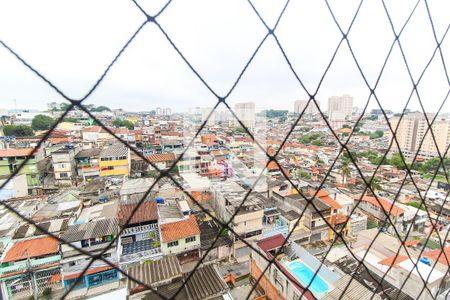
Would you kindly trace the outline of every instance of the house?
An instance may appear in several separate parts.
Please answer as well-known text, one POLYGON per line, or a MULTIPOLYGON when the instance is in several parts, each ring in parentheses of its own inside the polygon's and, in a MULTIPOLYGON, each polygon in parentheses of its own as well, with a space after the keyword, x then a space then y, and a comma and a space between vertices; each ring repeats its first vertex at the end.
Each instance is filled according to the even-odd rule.
POLYGON ((100 161, 99 165, 100 169, 100 177, 115 175, 128 176, 130 171, 130 152, 129 148, 119 143, 116 143, 111 145, 105 146, 100 153, 100 161))
MULTIPOLYGON (((6 185, 0 189, 0 201, 6 200, 12 198, 24 197, 28 195, 28 187, 27 178, 26 174, 22 173, 12 177, 6 185)), ((10 177, 10 175, 0 175, 0 186, 4 184, 10 177)))
POLYGON ((192 215, 181 220, 160 225, 161 237, 161 248, 164 255, 175 254, 182 264, 188 262, 196 260, 199 258, 201 245, 200 240, 200 229, 196 220, 195 216, 192 215))
POLYGON ((59 245, 58 240, 48 236, 18 241, 12 244, 8 245, 1 258, 0 275, 0 282, 3 299, 11 299, 16 297, 27 298, 34 295, 35 288, 40 295, 45 288, 60 286, 61 277, 59 245))
POLYGON ((90 149, 86 149, 82 150, 76 154, 75 159, 77 168, 77 172, 78 176, 82 177, 84 182, 91 180, 99 176, 100 174, 100 166, 99 168, 101 148, 92 148, 90 149))
POLYGON ((447 268, 442 272, 419 257, 419 253, 414 252, 411 248, 407 251, 400 243, 398 239, 385 233, 379 233, 377 228, 362 231, 358 234, 356 242, 352 246, 352 251, 359 260, 362 260, 369 270, 378 276, 381 277, 393 286, 398 289, 402 288, 402 292, 414 299, 428 299, 435 298, 445 290, 445 285, 447 268))
POLYGON ((37 162, 38 162, 37 153, 33 153, 33 148, 20 148, 16 149, 0 149, 0 175, 10 175, 29 157, 27 162, 21 169, 18 173, 26 174, 28 186, 31 188, 36 187, 41 185, 41 179, 38 171, 37 162))
POLYGON ((51 153, 51 161, 55 178, 56 185, 61 186, 71 186, 76 176, 75 153, 73 147, 62 148, 58 150, 51 153))
MULTIPOLYGON (((154 184, 155 180, 152 178, 137 178, 135 179, 129 179, 123 182, 121 188, 120 186, 119 194, 121 202, 126 203, 131 202, 129 203, 134 203, 141 200, 143 196, 147 193, 151 186, 152 188, 152 192, 157 192, 159 188, 158 185, 154 184)), ((147 196, 150 197, 150 195, 147 196)))
POLYGON ((148 264, 143 264, 129 268, 127 273, 146 285, 139 284, 133 281, 129 281, 128 288, 130 295, 130 299, 158 299, 167 298, 181 300, 207 300, 212 299, 221 300, 232 299, 229 289, 226 283, 219 273, 215 264, 209 264, 199 267, 189 280, 187 280, 189 273, 183 273, 177 258, 173 255, 169 255, 158 261, 148 264))
POLYGON ((179 160, 177 164, 179 173, 190 173, 200 171, 201 165, 201 157, 198 153, 198 152, 194 150, 188 149, 184 154, 182 158, 179 160))
POLYGON ((250 265, 250 270, 251 278, 255 280, 259 280, 258 287, 264 291, 263 297, 270 299, 287 299, 291 300, 298 299, 355 299, 354 295, 358 294, 358 299, 382 299, 376 294, 372 294, 372 292, 356 281, 346 289, 345 294, 341 289, 351 278, 351 276, 330 269, 302 247, 279 234, 259 240, 253 244, 258 251, 252 250, 250 265), (317 274, 310 285, 311 276, 316 273, 317 274), (267 266, 273 258, 274 262, 267 266), (263 256, 257 253, 263 253, 263 256))
MULTIPOLYGON (((405 211, 401 208, 393 204, 385 198, 379 197, 375 198, 374 196, 363 196, 360 200, 357 196, 353 199, 360 202, 358 207, 367 214, 375 218, 380 221, 386 220, 386 214, 387 214, 395 227, 399 231, 403 231, 403 227, 404 215, 405 211)), ((391 224, 388 220, 385 226, 389 226, 388 231, 392 233, 396 233, 391 224)))
POLYGON ((157 205, 155 201, 143 201, 138 208, 138 203, 126 204, 120 204, 118 212, 118 217, 120 225, 124 229, 119 239, 119 243, 121 251, 119 254, 121 265, 129 265, 135 263, 139 263, 148 260, 155 260, 162 257, 161 244, 158 221, 159 218, 157 205))
MULTIPOLYGON (((73 289, 87 291, 89 288, 102 285, 114 285, 119 280, 120 276, 119 272, 108 264, 101 260, 95 260, 84 274, 83 271, 91 260, 91 258, 74 249, 67 244, 62 244, 61 248, 62 256, 61 264, 62 268, 62 277, 64 288, 67 290, 80 276, 82 278, 73 289)), ((86 223, 73 225, 69 226, 67 231, 60 237, 68 243, 89 252, 94 255, 108 247, 113 239, 119 233, 119 221, 116 217, 94 220, 86 223)), ((119 260, 117 246, 117 241, 103 254, 103 258, 108 260, 112 264, 118 266, 119 260)))
POLYGON ((263 204, 265 200, 263 196, 257 193, 252 194, 248 197, 243 205, 241 205, 247 191, 235 182, 231 181, 224 181, 226 182, 214 183, 212 186, 212 192, 213 196, 212 203, 214 209, 219 219, 226 222, 234 215, 235 215, 230 225, 240 238, 233 236, 233 254, 235 258, 242 261, 247 260, 250 253, 250 248, 240 239, 244 239, 249 242, 260 238, 263 231, 263 226, 264 209, 263 204))
POLYGON ((85 142, 95 142, 102 141, 110 139, 114 139, 114 137, 108 133, 105 129, 100 126, 95 125, 97 126, 90 126, 83 128, 81 132, 82 134, 82 140, 85 142))
MULTIPOLYGON (((158 168, 161 170, 165 170, 169 169, 175 160, 176 158, 174 153, 161 153, 159 154, 155 154, 147 155, 146 158, 149 162, 153 163, 158 168)), ((149 164, 148 163, 149 168, 152 169, 154 168, 149 164)))

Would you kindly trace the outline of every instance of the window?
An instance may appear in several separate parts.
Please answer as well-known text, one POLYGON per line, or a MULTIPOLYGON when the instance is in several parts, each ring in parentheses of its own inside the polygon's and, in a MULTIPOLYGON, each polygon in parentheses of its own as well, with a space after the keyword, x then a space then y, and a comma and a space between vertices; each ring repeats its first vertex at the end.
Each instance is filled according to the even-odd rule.
POLYGON ((108 166, 108 170, 113 170, 115 168, 112 166, 108 166))
POLYGON ((60 178, 68 178, 68 174, 66 172, 62 172, 61 174, 60 172, 60 178))
POLYGON ((174 242, 170 242, 167 244, 168 248, 178 246, 178 241, 172 241, 174 242))
POLYGON ((193 237, 189 237, 185 239, 186 244, 187 243, 193 242, 197 239, 196 238, 194 235, 193 237))

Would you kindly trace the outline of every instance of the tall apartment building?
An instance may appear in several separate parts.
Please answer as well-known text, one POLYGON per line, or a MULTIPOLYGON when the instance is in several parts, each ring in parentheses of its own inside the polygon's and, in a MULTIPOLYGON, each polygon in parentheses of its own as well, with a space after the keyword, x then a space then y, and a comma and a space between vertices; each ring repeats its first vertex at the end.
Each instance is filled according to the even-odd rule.
MULTIPOLYGON (((246 102, 242 103, 236 103, 234 107, 234 111, 237 117, 246 127, 250 128, 254 128, 256 123, 255 118, 256 117, 255 110, 255 103, 253 102, 246 102)), ((235 126, 241 126, 239 122, 235 119, 235 126)))
MULTIPOLYGON (((304 112, 305 116, 306 115, 318 114, 319 112, 316 105, 311 101, 308 106, 307 108, 308 100, 296 100, 294 103, 294 112, 299 114, 302 113, 306 106, 306 110, 304 112)), ((316 100, 317 103, 320 108, 320 101, 316 100)))
MULTIPOLYGON (((423 113, 412 113, 404 116, 400 123, 400 117, 395 117, 390 120, 393 130, 399 125, 396 136, 402 151, 413 153, 417 152, 419 148, 422 155, 426 155, 433 156, 438 154, 437 149, 442 153, 444 153, 450 142, 450 120, 436 119, 432 126, 433 134, 436 140, 436 144, 434 142, 433 137, 430 131, 427 132, 428 125, 423 113)), ((428 118, 431 122, 432 117, 431 114, 428 118)))
POLYGON ((345 94, 341 96, 333 96, 328 99, 328 116, 330 120, 340 119, 344 119, 347 117, 352 115, 353 103, 353 97, 349 95, 345 94))

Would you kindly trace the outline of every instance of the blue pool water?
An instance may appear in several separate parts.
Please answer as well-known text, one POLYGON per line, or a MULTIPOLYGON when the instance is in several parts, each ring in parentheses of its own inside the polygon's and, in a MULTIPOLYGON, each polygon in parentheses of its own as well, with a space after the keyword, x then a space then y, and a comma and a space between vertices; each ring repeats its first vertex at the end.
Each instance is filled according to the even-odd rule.
MULTIPOLYGON (((304 264, 297 261, 295 261, 287 265, 289 269, 300 282, 304 287, 308 286, 312 279, 315 273, 308 267, 304 264)), ((310 291, 317 297, 321 297, 327 292, 329 288, 327 283, 319 276, 315 276, 309 288, 310 291)))

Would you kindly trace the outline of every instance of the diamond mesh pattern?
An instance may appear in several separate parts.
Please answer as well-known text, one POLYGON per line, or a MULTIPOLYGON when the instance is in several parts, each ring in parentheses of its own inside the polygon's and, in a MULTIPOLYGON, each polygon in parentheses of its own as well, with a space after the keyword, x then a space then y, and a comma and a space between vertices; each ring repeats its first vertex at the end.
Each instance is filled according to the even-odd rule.
MULTIPOLYGON (((341 24, 328 0, 324 0, 329 14, 340 33, 341 37, 315 89, 307 89, 300 74, 296 71, 277 36, 277 28, 291 1, 286 1, 273 27, 269 26, 252 1, 248 0, 248 4, 266 29, 266 33, 225 95, 218 94, 177 46, 158 20, 172 1, 168 1, 155 16, 148 14, 137 1, 133 0, 129 3, 135 6, 146 18, 124 45, 89 91, 81 99, 74 99, 65 94, 39 71, 34 68, 4 42, 0 39, 0 44, 32 72, 38 76, 71 104, 37 145, 33 153, 39 148, 70 110, 78 107, 99 124, 110 134, 158 171, 159 175, 136 206, 126 224, 104 250, 94 255, 65 241, 41 227, 32 220, 22 215, 6 202, 0 202, 3 206, 27 222, 34 225, 44 233, 51 236, 82 254, 89 256, 91 260, 82 272, 83 275, 96 260, 100 260, 112 267, 132 281, 144 286, 164 299, 168 297, 144 283, 133 277, 103 258, 103 254, 114 244, 143 202, 158 182, 165 178, 170 180, 206 214, 266 260, 268 264, 254 284, 247 298, 252 294, 265 273, 274 262, 277 254, 270 260, 250 243, 238 235, 230 225, 239 210, 243 206, 265 171, 263 170, 245 195, 239 207, 227 222, 223 222, 213 215, 186 190, 168 171, 160 169, 139 152, 101 123, 83 104, 97 88, 144 27, 149 26, 156 26, 179 56, 189 68, 194 76, 206 87, 217 100, 213 108, 198 130, 186 146, 184 152, 176 158, 169 170, 176 166, 193 143, 195 139, 205 127, 209 119, 220 104, 224 105, 267 158, 266 168, 270 163, 274 163, 282 170, 282 166, 277 158, 281 150, 304 115, 307 107, 311 104, 315 106, 340 147, 337 155, 319 186, 312 196, 308 196, 298 189, 289 176, 283 170, 282 175, 296 190, 307 203, 294 228, 298 225, 303 215, 308 208, 319 214, 329 228, 334 234, 334 238, 321 263, 322 265, 336 242, 341 242, 358 264, 357 270, 366 270, 373 281, 377 283, 374 293, 382 291, 382 285, 392 265, 380 280, 372 275, 364 260, 368 252, 360 260, 353 252, 347 241, 343 237, 343 231, 351 219, 347 219, 340 230, 336 230, 312 201, 324 185, 336 164, 343 155, 347 155, 365 186, 361 198, 368 191, 374 195, 378 203, 383 207, 372 185, 381 164, 377 166, 371 177, 366 178, 348 145, 355 133, 355 129, 361 122, 371 100, 379 107, 393 137, 384 153, 382 161, 386 158, 391 149, 397 149, 405 166, 406 174, 394 198, 394 205, 408 180, 414 186, 434 229, 437 229, 425 200, 440 168, 444 169, 445 179, 449 183, 448 172, 443 160, 448 154, 449 149, 439 149, 432 127, 450 95, 450 82, 446 66, 445 57, 441 46, 447 35, 450 25, 447 26, 442 36, 437 35, 427 0, 417 0, 401 28, 396 27, 384 0, 380 0, 392 32, 392 43, 376 78, 375 82, 371 83, 353 51, 350 33, 356 22, 364 0, 360 1, 347 28, 341 24), (227 101, 261 48, 269 38, 273 38, 285 61, 301 88, 309 97, 308 104, 299 115, 280 146, 272 156, 255 138, 253 134, 238 117, 227 101), (419 188, 410 170, 416 161, 423 143, 423 139, 410 165, 406 161, 396 135, 399 125, 393 127, 377 94, 377 88, 389 59, 397 46, 399 50, 410 80, 411 92, 400 117, 401 121, 412 98, 417 98, 427 124, 426 134, 430 134, 437 149, 440 162, 425 193, 419 188), (368 94, 364 109, 346 140, 342 141, 318 105, 316 97, 339 51, 342 47, 347 47, 354 63, 365 85, 368 94), (401 36, 419 6, 424 4, 432 30, 435 46, 426 65, 416 79, 413 75, 402 45, 401 36), (431 120, 427 115, 421 98, 420 85, 421 81, 435 57, 440 59, 449 89, 436 114, 431 120)), ((397 257, 402 250, 409 258, 413 258, 405 243, 411 232, 412 225, 404 237, 399 233, 390 217, 393 204, 389 211, 382 209, 386 218, 383 225, 392 226, 401 244, 397 252, 397 257)), ((417 262, 407 277, 416 269, 424 286, 418 297, 427 292, 427 296, 436 299, 436 295, 431 292, 426 284, 430 275, 426 278, 418 271, 417 262)), ((188 282, 219 239, 219 234, 210 247, 185 279, 184 284, 188 282)), ((11 175, 9 179, 1 185, 1 189, 18 173, 31 157, 28 157, 11 175)), ((62 299, 66 298, 82 277, 81 275, 63 295, 62 299)), ((343 298, 355 276, 352 277, 343 290, 340 298, 343 298)), ((445 240, 438 235, 441 250, 445 245, 445 240)), ((350 214, 355 212, 361 201, 357 201, 350 214)), ((370 244, 369 249, 379 237, 379 231, 370 244)), ((405 280, 395 299, 399 297, 406 281, 405 280)), ((309 291, 309 284, 304 290, 302 296, 309 291)), ((172 298, 176 297, 182 289, 181 286, 172 298)), ((285 244, 292 234, 293 230, 288 233, 285 244)), ((432 230, 425 240, 431 239, 432 230)), ((441 212, 446 201, 442 201, 441 212)), ((437 260, 432 267, 436 268, 437 260)))

